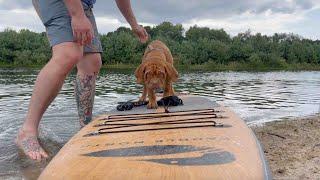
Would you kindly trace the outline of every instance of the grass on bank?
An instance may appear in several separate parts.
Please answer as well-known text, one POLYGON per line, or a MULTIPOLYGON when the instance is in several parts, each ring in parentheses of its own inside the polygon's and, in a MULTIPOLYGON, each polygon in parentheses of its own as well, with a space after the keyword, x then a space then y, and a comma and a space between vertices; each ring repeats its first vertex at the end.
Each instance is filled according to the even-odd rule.
MULTIPOLYGON (((227 64, 221 64, 210 61, 203 64, 175 64, 175 67, 180 71, 213 71, 211 72, 220 71, 276 71, 320 71, 320 64, 301 63, 289 64, 285 62, 279 62, 274 64, 254 63, 231 62, 227 64)), ((120 63, 116 64, 103 64, 102 68, 113 70, 132 70, 136 68, 139 64, 125 64, 120 63)), ((0 63, 0 68, 42 68, 45 64, 30 64, 26 65, 16 64, 12 64, 0 63)))
MULTIPOLYGON (((320 69, 320 65, 318 64, 312 64, 302 63, 290 64, 284 63, 275 65, 265 64, 258 64, 246 63, 232 62, 228 64, 219 64, 212 62, 207 62, 209 63, 195 65, 197 64, 186 65, 184 64, 175 64, 175 67, 180 71, 213 71, 211 72, 220 71, 274 71, 279 71, 283 70, 288 71, 319 71, 320 69)), ((123 69, 134 69, 139 65, 137 64, 113 64, 111 65, 103 65, 104 68, 109 69, 119 70, 123 69)))

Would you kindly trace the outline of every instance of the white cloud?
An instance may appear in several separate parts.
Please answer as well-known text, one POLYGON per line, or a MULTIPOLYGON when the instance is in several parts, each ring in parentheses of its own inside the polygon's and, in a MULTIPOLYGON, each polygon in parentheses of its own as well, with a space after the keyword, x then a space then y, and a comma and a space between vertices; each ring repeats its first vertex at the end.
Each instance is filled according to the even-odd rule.
POLYGON ((264 34, 272 34, 276 32, 290 32, 290 30, 285 26, 291 23, 296 23, 297 21, 301 21, 305 18, 303 16, 294 14, 284 14, 276 13, 278 14, 273 13, 269 10, 262 14, 254 14, 248 11, 238 16, 231 17, 226 19, 214 19, 216 20, 210 19, 193 19, 184 23, 183 22, 184 27, 192 26, 196 24, 199 26, 204 26, 212 28, 218 28, 218 29, 222 28, 234 35, 240 32, 243 32, 249 29, 253 32, 260 32, 264 34))
MULTIPOLYGON (((221 14, 221 6, 219 16, 215 16, 215 10, 208 11, 208 8, 204 7, 208 12, 206 16, 194 16, 185 20, 181 19, 182 24, 186 29, 196 24, 199 26, 204 26, 212 28, 223 28, 229 33, 233 35, 243 32, 249 29, 254 33, 259 32, 270 35, 277 32, 296 33, 308 38, 316 39, 320 39, 320 34, 317 32, 320 27, 317 22, 320 15, 320 0, 308 0, 313 3, 312 8, 294 8, 295 4, 297 4, 297 0, 285 0, 287 4, 286 9, 294 9, 294 11, 286 11, 282 10, 283 3, 269 5, 272 0, 262 0, 264 1, 250 2, 256 5, 249 5, 257 8, 259 3, 266 5, 260 8, 264 10, 258 13, 257 14, 258 9, 252 8, 235 13, 229 9, 227 15, 221 14), (318 13, 318 16, 310 16, 311 13, 318 13)), ((16 8, 6 9, 0 6, 0 27, 0 31, 6 28, 11 28, 17 30, 25 28, 38 32, 45 31, 44 27, 32 6, 26 6, 29 8, 22 9, 17 4, 16 8)), ((100 33, 105 33, 116 30, 118 27, 123 26, 130 27, 123 19, 118 11, 114 9, 117 15, 112 14, 102 13, 99 10, 104 7, 100 7, 96 8, 97 14, 96 18, 98 29, 100 33)), ((138 20, 141 20, 141 14, 148 16, 154 16, 153 11, 140 11, 136 10, 138 20)), ((156 22, 144 20, 150 23, 140 23, 144 25, 154 26, 158 23, 156 22)), ((198 9, 201 9, 201 3, 198 1, 192 1, 198 9)), ((0 5, 4 3, 8 3, 8 1, 0 0, 0 5)), ((166 20, 165 15, 162 17, 158 17, 158 19, 166 20)), ((10 3, 7 7, 14 7, 14 3, 10 3)), ((211 1, 218 6, 217 2, 221 1, 211 1)), ((100 3, 107 3, 101 0, 100 3)), ((169 14, 174 14, 171 10, 169 14)), ((116 8, 114 4, 112 8, 116 8)), ((150 7, 145 7, 143 8, 147 9, 150 7)), ((241 3, 244 4, 245 0, 241 3)))
POLYGON ((99 32, 101 33, 105 33, 113 31, 117 29, 118 27, 123 26, 127 26, 126 24, 119 21, 118 19, 110 17, 102 16, 104 17, 96 17, 96 21, 98 29, 99 32))
MULTIPOLYGON (((114 31, 118 28, 122 26, 130 28, 130 25, 128 23, 124 23, 119 20, 119 19, 111 17, 105 16, 98 16, 97 18, 96 16, 96 21, 99 33, 100 33, 104 34, 109 32, 114 31)), ((141 25, 146 26, 154 26, 154 24, 146 23, 140 23, 141 25)))
POLYGON ((0 30, 7 28, 18 30, 23 29, 29 29, 33 31, 39 32, 43 32, 45 29, 42 24, 41 21, 33 8, 28 8, 30 9, 20 9, 4 10, 0 10, 0 30))
MULTIPOLYGON (((297 33, 307 38, 316 39, 320 39, 320 34, 318 34, 316 30, 310 34, 304 34, 297 30, 297 28, 302 26, 306 20, 311 21, 306 17, 309 12, 316 11, 320 10, 319 6, 315 6, 314 8, 301 12, 297 12, 289 14, 272 12, 270 9, 261 14, 257 14, 247 11, 237 16, 234 16, 222 19, 201 19, 195 18, 190 20, 183 23, 185 30, 191 26, 196 25, 202 27, 208 27, 218 29, 222 28, 232 35, 236 35, 240 32, 244 32, 249 29, 254 33, 258 33, 259 32, 263 34, 271 35, 275 33, 297 33)), ((313 29, 318 29, 315 24, 313 29)))

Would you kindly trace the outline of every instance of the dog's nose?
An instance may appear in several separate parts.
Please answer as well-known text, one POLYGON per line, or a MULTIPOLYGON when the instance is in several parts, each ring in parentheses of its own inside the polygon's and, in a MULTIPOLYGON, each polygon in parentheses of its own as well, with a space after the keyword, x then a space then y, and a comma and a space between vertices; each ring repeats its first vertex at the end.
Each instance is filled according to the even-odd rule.
POLYGON ((159 81, 155 80, 150 80, 149 84, 149 88, 150 87, 153 89, 159 88, 160 86, 160 85, 159 81))
POLYGON ((157 89, 159 88, 159 85, 157 84, 152 84, 152 88, 157 89))
POLYGON ((157 93, 163 93, 164 92, 162 88, 156 88, 155 91, 157 93))

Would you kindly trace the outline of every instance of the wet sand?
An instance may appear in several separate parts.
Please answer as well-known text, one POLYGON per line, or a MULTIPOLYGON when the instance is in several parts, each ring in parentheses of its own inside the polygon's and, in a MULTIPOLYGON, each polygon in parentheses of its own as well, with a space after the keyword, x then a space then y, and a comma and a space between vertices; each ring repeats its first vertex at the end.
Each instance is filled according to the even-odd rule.
POLYGON ((251 127, 257 136, 263 146, 264 152, 269 164, 274 179, 320 179, 320 115, 316 115, 312 117, 297 118, 266 123, 261 126, 257 126, 251 127))

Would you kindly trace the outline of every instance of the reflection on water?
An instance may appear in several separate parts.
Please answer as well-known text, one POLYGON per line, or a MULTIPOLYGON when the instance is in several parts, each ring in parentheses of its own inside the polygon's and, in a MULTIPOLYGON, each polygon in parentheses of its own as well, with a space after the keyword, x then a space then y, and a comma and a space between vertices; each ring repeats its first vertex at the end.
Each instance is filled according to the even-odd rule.
MULTIPOLYGON (((277 120, 288 117, 295 117, 308 115, 319 112, 320 96, 320 72, 274 72, 262 73, 228 72, 200 73, 183 73, 175 86, 177 92, 186 91, 204 96, 230 107, 235 111, 249 124, 277 120)), ((31 162, 21 155, 13 143, 16 134, 23 121, 31 94, 34 81, 39 70, 11 69, 0 69, 0 164, 0 179, 7 178, 18 178, 27 177, 35 179, 48 162, 44 162, 40 164, 31 162)), ((71 74, 66 80, 62 90, 59 95, 51 105, 45 114, 41 123, 41 130, 40 135, 47 150, 53 155, 79 130, 75 101, 73 97, 73 84, 74 74, 71 74)), ((101 114, 113 108, 117 102, 124 101, 137 98, 141 90, 141 86, 135 84, 135 78, 133 75, 133 70, 128 72, 110 72, 103 70, 97 82, 97 90, 94 111, 95 115, 101 114)))

